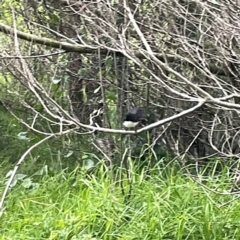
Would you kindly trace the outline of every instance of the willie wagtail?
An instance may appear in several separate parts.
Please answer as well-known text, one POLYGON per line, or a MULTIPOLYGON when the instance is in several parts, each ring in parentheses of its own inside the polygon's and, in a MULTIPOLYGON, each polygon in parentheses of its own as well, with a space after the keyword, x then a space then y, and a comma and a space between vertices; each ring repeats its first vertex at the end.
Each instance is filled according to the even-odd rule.
POLYGON ((123 125, 127 128, 132 128, 136 127, 139 123, 140 122, 143 120, 144 110, 141 108, 135 107, 130 109, 128 110, 130 111, 128 111, 125 119, 124 120, 123 125))

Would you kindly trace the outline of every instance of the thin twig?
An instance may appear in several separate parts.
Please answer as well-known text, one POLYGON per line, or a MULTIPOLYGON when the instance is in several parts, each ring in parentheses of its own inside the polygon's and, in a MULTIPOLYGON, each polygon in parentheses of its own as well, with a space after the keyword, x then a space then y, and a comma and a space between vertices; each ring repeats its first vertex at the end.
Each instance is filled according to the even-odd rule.
POLYGON ((0 211, 3 211, 3 207, 4 201, 6 197, 8 191, 12 182, 17 171, 19 167, 25 159, 28 154, 35 148, 47 140, 56 135, 54 134, 51 135, 46 137, 30 147, 21 157, 15 166, 8 181, 2 196, 0 203, 0 211))

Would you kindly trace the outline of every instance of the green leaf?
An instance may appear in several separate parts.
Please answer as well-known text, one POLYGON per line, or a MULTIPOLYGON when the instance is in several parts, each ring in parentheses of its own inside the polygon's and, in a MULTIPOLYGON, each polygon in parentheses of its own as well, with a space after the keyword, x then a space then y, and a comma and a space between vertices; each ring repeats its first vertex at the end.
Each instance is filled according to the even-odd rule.
POLYGON ((28 188, 32 186, 32 182, 31 178, 27 178, 23 180, 22 185, 24 188, 28 188))
POLYGON ((27 136, 27 132, 21 132, 16 136, 21 140, 30 140, 29 136, 28 138, 27 136))
POLYGON ((73 151, 69 151, 65 156, 64 154, 64 158, 66 158, 70 157, 73 153, 73 151))

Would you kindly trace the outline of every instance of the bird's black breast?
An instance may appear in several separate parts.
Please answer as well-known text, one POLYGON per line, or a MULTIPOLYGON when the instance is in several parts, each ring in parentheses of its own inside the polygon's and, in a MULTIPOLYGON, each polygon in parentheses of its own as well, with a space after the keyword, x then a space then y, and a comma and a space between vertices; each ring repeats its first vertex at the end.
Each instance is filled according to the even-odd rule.
POLYGON ((128 121, 137 122, 141 121, 141 120, 143 116, 143 109, 135 107, 135 108, 130 109, 128 112, 124 121, 128 121))

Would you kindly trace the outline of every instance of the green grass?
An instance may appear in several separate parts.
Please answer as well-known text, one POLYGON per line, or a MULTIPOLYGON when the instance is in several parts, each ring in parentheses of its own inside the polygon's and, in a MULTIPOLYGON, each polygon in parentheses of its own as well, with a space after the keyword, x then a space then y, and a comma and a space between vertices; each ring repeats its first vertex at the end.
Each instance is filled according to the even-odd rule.
MULTIPOLYGON (((20 183, 13 187, 8 194, 5 205, 6 209, 0 219, 0 238, 5 240, 48 239, 113 240, 117 239, 128 240, 153 239, 160 240, 185 239, 227 240, 240 239, 240 202, 236 200, 220 208, 215 203, 222 204, 237 196, 215 194, 203 188, 189 177, 179 172, 160 170, 156 168, 147 176, 143 173, 132 172, 132 191, 130 199, 126 202, 122 192, 122 186, 126 194, 129 189, 129 184, 124 173, 124 178, 120 185, 119 171, 114 173, 105 171, 101 168, 93 174, 86 174, 78 168, 70 173, 63 172, 54 176, 44 176, 37 189, 27 189, 20 183)), ((205 184, 213 189, 228 190, 230 181, 224 176, 208 178, 205 184)), ((5 186, 1 183, 0 192, 5 186)))

